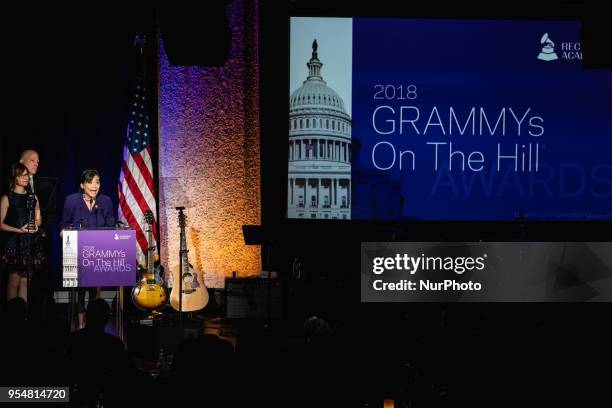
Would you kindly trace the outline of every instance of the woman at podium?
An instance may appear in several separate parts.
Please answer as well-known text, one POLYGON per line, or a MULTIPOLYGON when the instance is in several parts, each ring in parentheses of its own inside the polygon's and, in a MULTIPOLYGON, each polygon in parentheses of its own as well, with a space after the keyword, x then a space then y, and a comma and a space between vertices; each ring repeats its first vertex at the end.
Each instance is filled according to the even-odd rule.
MULTIPOLYGON (((88 229, 111 228, 115 226, 115 220, 111 198, 103 194, 99 194, 101 182, 99 172, 94 169, 87 169, 81 174, 80 181, 80 192, 72 194, 67 196, 64 204, 62 217, 60 225, 61 230, 68 229, 88 229)), ((89 292, 89 301, 99 297, 101 288, 78 288, 78 293, 77 310, 80 329, 84 326, 85 314, 85 291, 89 292)))

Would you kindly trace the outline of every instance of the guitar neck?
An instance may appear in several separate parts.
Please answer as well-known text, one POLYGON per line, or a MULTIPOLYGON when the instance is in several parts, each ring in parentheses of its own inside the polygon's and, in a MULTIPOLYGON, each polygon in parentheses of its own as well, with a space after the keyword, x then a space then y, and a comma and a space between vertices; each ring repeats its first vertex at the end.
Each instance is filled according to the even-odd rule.
POLYGON ((173 308, 178 311, 193 311, 200 310, 208 304, 208 292, 205 287, 202 279, 198 276, 199 272, 192 270, 189 264, 185 227, 185 217, 182 211, 183 207, 177 207, 179 211, 180 243, 180 257, 178 267, 173 268, 175 279, 178 278, 178 286, 175 280, 170 298, 170 302, 173 308))
POLYGON ((188 271, 189 269, 189 264, 187 252, 186 236, 184 228, 181 228, 180 235, 180 246, 182 259, 181 261, 183 265, 183 272, 188 271))
POLYGON ((147 233, 148 245, 149 245, 147 251, 147 269, 148 273, 153 273, 154 265, 153 267, 154 259, 153 253, 155 249, 155 248, 156 247, 152 246, 153 238, 152 229, 152 225, 150 225, 150 227, 147 233))

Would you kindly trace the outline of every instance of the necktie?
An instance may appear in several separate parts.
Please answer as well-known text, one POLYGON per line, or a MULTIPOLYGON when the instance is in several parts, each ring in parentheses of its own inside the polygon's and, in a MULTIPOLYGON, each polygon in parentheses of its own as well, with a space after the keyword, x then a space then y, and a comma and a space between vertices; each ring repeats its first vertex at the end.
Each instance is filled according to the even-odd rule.
POLYGON ((29 183, 31 188, 31 192, 34 193, 34 186, 33 179, 33 175, 29 175, 29 183))

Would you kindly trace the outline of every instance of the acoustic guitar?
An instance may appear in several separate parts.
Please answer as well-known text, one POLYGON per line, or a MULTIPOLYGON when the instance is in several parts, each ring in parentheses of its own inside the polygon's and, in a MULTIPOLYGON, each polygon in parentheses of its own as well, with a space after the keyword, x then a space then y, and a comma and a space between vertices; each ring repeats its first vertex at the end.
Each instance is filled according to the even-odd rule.
POLYGON ((208 292, 201 272, 192 267, 188 260, 185 228, 186 224, 186 217, 180 208, 179 213, 180 239, 180 264, 174 267, 172 271, 173 281, 173 285, 170 297, 170 304, 176 311, 191 312, 203 309, 208 304, 209 298, 208 292), (182 280, 182 290, 179 295, 179 288, 180 284, 179 279, 182 280), (182 264, 182 276, 180 269, 182 264), (182 304, 179 304, 180 299, 182 304))
POLYGON ((148 227, 147 231, 147 240, 149 245, 147 251, 146 269, 139 265, 140 275, 140 279, 136 284, 132 290, 132 298, 137 307, 143 310, 151 311, 155 311, 162 308, 168 303, 169 297, 169 291, 161 276, 163 269, 161 265, 155 266, 154 259, 155 246, 151 245, 153 241, 153 236, 152 229, 154 216, 151 210, 147 210, 144 215, 148 227))

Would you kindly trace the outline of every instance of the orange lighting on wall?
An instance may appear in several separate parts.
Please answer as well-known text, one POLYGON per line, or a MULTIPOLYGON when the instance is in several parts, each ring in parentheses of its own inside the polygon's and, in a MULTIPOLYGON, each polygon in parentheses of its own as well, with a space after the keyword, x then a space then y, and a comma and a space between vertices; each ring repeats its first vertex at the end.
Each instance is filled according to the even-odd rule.
MULTIPOLYGON (((196 268, 203 271, 206 287, 223 287, 225 278, 236 272, 237 276, 259 275, 261 268, 260 246, 245 246, 242 234, 242 224, 260 224, 260 198, 258 44, 257 2, 243 1, 229 2, 227 9, 232 35, 232 44, 229 59, 223 67, 171 66, 160 39, 158 76, 159 118, 160 234, 162 263, 166 269, 178 265, 179 233, 177 206, 185 206, 187 242, 189 262, 196 268)), ((211 40, 203 37, 201 49, 193 52, 207 52, 206 42, 211 40)))

